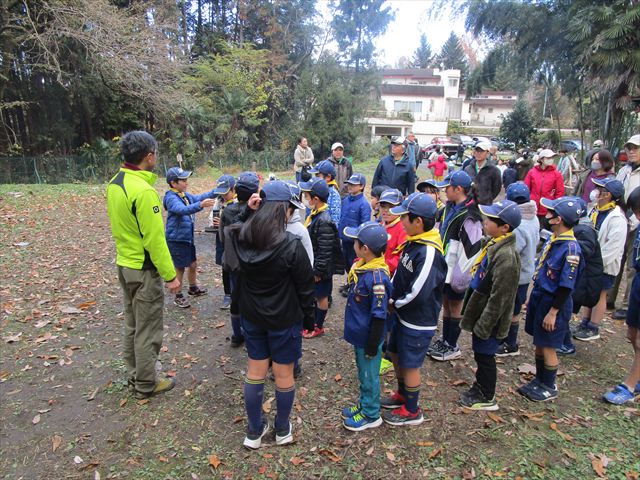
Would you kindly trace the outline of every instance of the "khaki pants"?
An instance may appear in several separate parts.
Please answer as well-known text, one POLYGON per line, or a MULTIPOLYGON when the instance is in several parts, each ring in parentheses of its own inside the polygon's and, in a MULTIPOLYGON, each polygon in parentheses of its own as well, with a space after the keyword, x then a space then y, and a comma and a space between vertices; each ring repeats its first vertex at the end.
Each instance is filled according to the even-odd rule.
POLYGON ((633 246, 637 230, 630 230, 627 235, 624 252, 621 261, 621 268, 614 285, 607 295, 607 304, 615 304, 617 299, 619 290, 623 277, 626 277, 626 282, 624 294, 622 301, 622 309, 628 309, 628 304, 631 284, 636 271, 633 266, 633 246))
POLYGON ((142 392, 151 392, 155 388, 156 380, 155 364, 162 344, 163 330, 163 318, 164 296, 163 282, 156 269, 137 270, 119 266, 118 271, 119 280, 124 294, 124 309, 125 321, 123 354, 129 383, 135 385, 136 390, 142 392))

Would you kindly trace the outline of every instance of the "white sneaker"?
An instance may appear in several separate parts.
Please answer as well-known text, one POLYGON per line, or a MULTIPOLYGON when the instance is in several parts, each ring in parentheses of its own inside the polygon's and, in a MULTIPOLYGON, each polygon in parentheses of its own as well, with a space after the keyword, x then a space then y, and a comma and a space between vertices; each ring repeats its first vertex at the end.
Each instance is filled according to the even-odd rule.
POLYGON ((284 431, 276 432, 276 445, 285 445, 293 442, 292 427, 292 425, 290 421, 288 425, 288 430, 284 431))
POLYGON ((247 434, 244 440, 243 445, 247 448, 252 449, 256 449, 260 448, 262 439, 270 430, 270 425, 268 421, 265 421, 263 429, 260 434, 247 434))
POLYGON ((461 352, 458 346, 452 347, 445 343, 446 348, 445 348, 440 351, 431 353, 431 358, 437 361, 448 361, 456 359, 461 357, 461 352))

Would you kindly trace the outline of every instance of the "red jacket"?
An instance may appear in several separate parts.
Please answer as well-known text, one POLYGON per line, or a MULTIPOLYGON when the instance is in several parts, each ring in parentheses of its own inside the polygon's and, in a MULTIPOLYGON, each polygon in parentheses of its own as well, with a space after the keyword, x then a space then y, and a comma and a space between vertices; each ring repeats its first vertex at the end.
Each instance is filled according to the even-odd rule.
POLYGON ((448 167, 445 161, 445 156, 441 155, 435 160, 437 161, 432 162, 426 166, 430 169, 433 168, 434 170, 434 176, 438 176, 439 177, 443 175, 444 171, 448 169, 448 167))
POLYGON ((389 226, 385 225, 389 237, 388 239, 387 246, 384 257, 390 271, 390 276, 392 276, 398 266, 400 255, 398 254, 394 254, 393 251, 406 240, 406 233, 399 218, 396 224, 389 226))
POLYGON ((524 182, 529 188, 531 197, 536 203, 537 209, 537 215, 541 216, 547 214, 547 209, 540 204, 540 198, 556 199, 564 196, 565 192, 564 182, 562 174, 558 171, 554 165, 547 166, 543 171, 538 164, 527 173, 524 182))

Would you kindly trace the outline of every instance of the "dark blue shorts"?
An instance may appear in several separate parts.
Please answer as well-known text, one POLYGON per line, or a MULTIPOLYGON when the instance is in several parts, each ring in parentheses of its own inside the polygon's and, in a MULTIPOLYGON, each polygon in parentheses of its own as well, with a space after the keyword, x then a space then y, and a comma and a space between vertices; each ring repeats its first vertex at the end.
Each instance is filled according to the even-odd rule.
POLYGON ((404 326, 397 320, 392 328, 387 348, 389 352, 397 354, 400 368, 419 368, 423 365, 431 340, 434 335, 435 331, 420 331, 411 329, 404 326))
POLYGON ((167 241, 170 253, 175 267, 178 268, 188 268, 196 259, 196 252, 195 245, 184 242, 167 241))
POLYGON ((294 325, 288 328, 281 330, 267 330, 258 326, 242 317, 241 324, 244 331, 244 336, 248 355, 251 360, 264 360, 270 358, 276 363, 283 364, 290 364, 301 358, 302 354, 302 339, 301 335, 302 325, 294 325))
POLYGON ((314 291, 314 295, 317 299, 329 297, 332 291, 332 279, 327 279, 315 283, 314 291))
POLYGON ((607 274, 603 274, 602 279, 602 290, 607 290, 611 289, 614 285, 616 278, 616 276, 607 274))
POLYGON ((627 313, 626 324, 629 326, 640 330, 640 272, 636 272, 632 281, 629 297, 627 313))
POLYGON ((451 300, 457 301, 464 300, 465 294, 467 292, 460 292, 462 293, 455 292, 452 288, 450 284, 445 284, 444 287, 443 292, 443 296, 451 300))
POLYGON ((515 299, 514 307, 513 316, 520 314, 522 307, 526 302, 526 300, 529 284, 522 284, 524 285, 519 285, 517 291, 515 299))
POLYGON ((486 355, 495 355, 499 346, 502 342, 497 339, 496 337, 492 336, 485 340, 478 337, 474 334, 472 334, 472 348, 474 352, 486 355))
POLYGON ((533 336, 533 343, 536 347, 553 348, 560 348, 563 344, 564 337, 566 332, 569 327, 569 321, 571 317, 573 303, 570 295, 562 308, 558 312, 556 318, 555 329, 550 332, 545 330, 542 326, 544 318, 552 307, 555 296, 541 289, 534 287, 530 295, 527 307, 525 326, 526 333, 533 336))

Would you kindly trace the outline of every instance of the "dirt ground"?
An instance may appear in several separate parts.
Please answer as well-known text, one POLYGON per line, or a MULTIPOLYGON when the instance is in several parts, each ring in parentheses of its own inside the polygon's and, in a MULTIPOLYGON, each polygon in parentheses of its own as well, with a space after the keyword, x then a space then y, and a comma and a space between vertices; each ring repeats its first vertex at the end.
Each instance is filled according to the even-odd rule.
MULTIPOLYGON (((358 434, 342 429, 339 409, 357 399, 358 386, 352 350, 342 338, 344 300, 337 295, 327 321, 326 336, 304 341, 303 374, 299 380, 293 418, 296 442, 288 447, 276 447, 272 437, 260 451, 250 452, 241 447, 246 427, 241 389, 247 352, 230 348, 228 312, 219 309, 222 297, 220 268, 214 265, 213 235, 202 232, 206 216, 199 214, 197 240, 200 282, 210 290, 208 295, 193 301, 192 309, 177 309, 166 296, 164 343, 161 355, 164 374, 175 376, 178 386, 168 394, 137 402, 126 389, 121 351, 122 307, 105 204, 104 186, 0 186, 0 241, 3 278, 0 282, 0 477, 15 479, 109 478, 156 479, 241 478, 386 478, 393 474, 405 478, 596 478, 637 479, 640 471, 640 403, 615 408, 601 402, 601 394, 622 379, 633 357, 623 323, 605 319, 601 341, 578 345, 577 356, 562 360, 558 401, 542 405, 529 403, 515 392, 534 362, 528 336, 521 334, 522 356, 499 360, 498 411, 494 413, 466 413, 456 405, 459 394, 472 383, 474 366, 468 334, 462 336, 463 359, 445 364, 429 361, 424 364, 421 401, 427 421, 420 426, 405 428, 386 426, 358 434)), ((264 409, 274 416, 273 383, 267 381, 264 409)), ((393 374, 384 378, 383 389, 393 389, 393 374)), ((202 191, 204 183, 193 182, 192 191, 202 191)))

